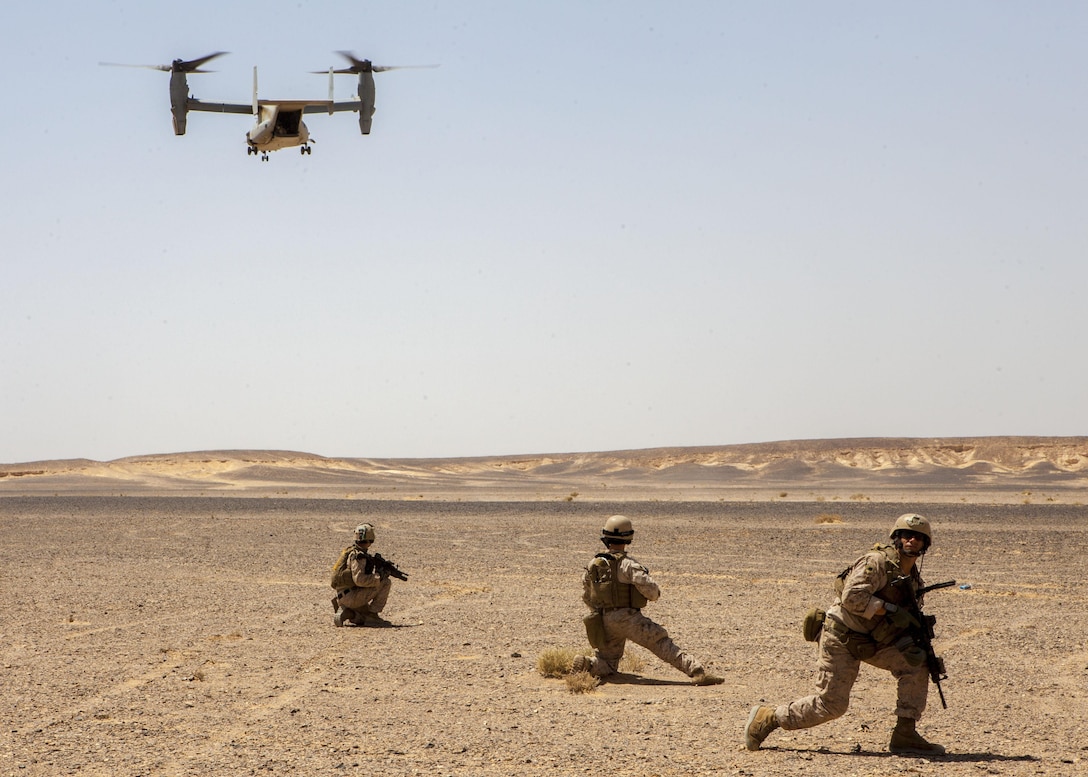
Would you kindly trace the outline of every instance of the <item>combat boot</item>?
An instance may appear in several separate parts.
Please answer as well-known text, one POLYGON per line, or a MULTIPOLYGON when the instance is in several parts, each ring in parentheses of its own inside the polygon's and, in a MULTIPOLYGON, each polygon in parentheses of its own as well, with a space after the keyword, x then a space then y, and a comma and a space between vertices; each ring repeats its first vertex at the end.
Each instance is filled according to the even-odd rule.
POLYGON ((580 654, 575 656, 572 661, 571 674, 575 673, 588 672, 589 668, 588 657, 584 655, 580 654))
POLYGON ((347 625, 354 625, 353 621, 356 616, 355 611, 346 608, 339 607, 333 619, 334 626, 341 627, 347 625))
POLYGON ((707 686, 716 685, 724 683, 724 678, 708 672, 703 669, 698 669, 691 677, 692 684, 696 686, 707 686))
POLYGON ((889 745, 889 751, 894 754, 941 755, 947 752, 943 746, 929 742, 916 732, 916 720, 910 718, 898 717, 896 725, 893 730, 889 745))
POLYGON ((354 619, 356 625, 367 627, 387 627, 393 625, 388 621, 381 617, 378 613, 368 612, 364 613, 359 613, 354 619))
POLYGON ((745 729, 745 743, 748 750, 759 750, 762 743, 768 735, 780 726, 775 715, 775 707, 756 705, 751 710, 745 729))

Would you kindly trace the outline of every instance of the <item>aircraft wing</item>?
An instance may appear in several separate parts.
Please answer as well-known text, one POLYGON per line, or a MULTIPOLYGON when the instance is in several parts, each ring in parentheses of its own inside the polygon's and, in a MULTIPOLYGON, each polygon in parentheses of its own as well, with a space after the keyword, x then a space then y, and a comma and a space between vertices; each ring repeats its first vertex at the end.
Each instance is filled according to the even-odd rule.
POLYGON ((300 111, 305 114, 330 113, 360 110, 360 101, 335 102, 328 100, 268 100, 262 99, 257 102, 261 106, 275 106, 281 111, 300 111))
MULTIPOLYGON (((326 100, 303 101, 295 100, 258 100, 259 105, 274 105, 283 110, 300 110, 305 114, 344 112, 352 111, 359 112, 362 103, 358 100, 352 101, 335 102, 326 100)), ((188 109, 195 111, 253 115, 253 104, 222 103, 207 102, 191 98, 188 101, 188 109)))
POLYGON ((323 113, 346 112, 350 111, 359 112, 361 103, 357 101, 337 102, 331 102, 325 101, 318 103, 308 103, 303 109, 303 113, 307 114, 316 113, 323 113))
POLYGON ((253 104, 212 103, 190 98, 188 101, 188 110, 198 111, 253 115, 253 104))

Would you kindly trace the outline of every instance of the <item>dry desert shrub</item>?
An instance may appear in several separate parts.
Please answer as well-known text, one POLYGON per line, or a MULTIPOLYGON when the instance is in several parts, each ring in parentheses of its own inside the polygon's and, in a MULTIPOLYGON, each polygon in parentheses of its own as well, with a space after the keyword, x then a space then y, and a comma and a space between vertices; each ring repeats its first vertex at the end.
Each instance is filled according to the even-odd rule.
MULTIPOLYGON (((551 647, 542 651, 537 659, 537 671, 541 676, 549 678, 563 678, 572 693, 583 693, 591 691, 599 685, 599 680, 587 672, 572 672, 572 664, 575 656, 589 654, 584 650, 579 650, 563 647, 551 647)), ((637 674, 645 669, 646 663, 642 655, 628 650, 621 659, 619 666, 620 673, 637 674)))
MULTIPOLYGON (((573 693, 588 693, 596 689, 600 684, 600 680, 586 671, 567 674, 564 678, 569 691, 573 693)), ((620 662, 619 667, 620 672, 637 674, 646 667, 642 656, 627 651, 620 662)))
POLYGON ((537 660, 537 670, 544 677, 558 678, 570 674, 574 657, 582 652, 563 647, 554 647, 543 650, 537 660))
POLYGON ((841 515, 832 513, 824 513, 817 516, 815 520, 815 524, 842 524, 844 521, 841 515))
POLYGON ((571 693, 585 693, 593 691, 599 684, 599 680, 587 671, 572 672, 572 663, 575 655, 585 655, 584 651, 577 651, 573 649, 561 647, 554 647, 543 650, 537 660, 537 670, 543 677, 563 678, 568 688, 571 693))

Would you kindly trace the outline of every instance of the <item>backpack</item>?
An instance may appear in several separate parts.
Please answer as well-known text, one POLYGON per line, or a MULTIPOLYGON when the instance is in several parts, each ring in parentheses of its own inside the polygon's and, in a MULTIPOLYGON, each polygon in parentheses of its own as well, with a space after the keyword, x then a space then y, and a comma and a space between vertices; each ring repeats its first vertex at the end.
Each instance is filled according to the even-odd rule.
POLYGON ((332 568, 331 573, 331 587, 338 590, 353 587, 354 583, 349 562, 349 558, 355 546, 348 546, 342 552, 332 568))

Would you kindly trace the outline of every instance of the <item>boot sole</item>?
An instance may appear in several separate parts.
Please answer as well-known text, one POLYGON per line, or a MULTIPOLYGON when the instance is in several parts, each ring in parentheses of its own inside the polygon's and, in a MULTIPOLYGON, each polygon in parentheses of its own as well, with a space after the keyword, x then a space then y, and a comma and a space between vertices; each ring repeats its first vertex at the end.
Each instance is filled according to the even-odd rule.
POLYGON ((749 733, 760 708, 760 705, 755 705, 751 710, 744 730, 745 736, 745 745, 748 750, 755 751, 761 749, 762 740, 758 741, 749 733))
POLYGON ((716 685, 720 685, 724 683, 724 678, 712 677, 714 678, 706 678, 696 681, 692 680, 692 685, 699 687, 707 687, 716 685))
POLYGON ((945 748, 929 750, 925 750, 918 748, 901 747, 892 749, 894 748, 889 747, 889 753, 897 755, 936 756, 946 755, 945 748))

